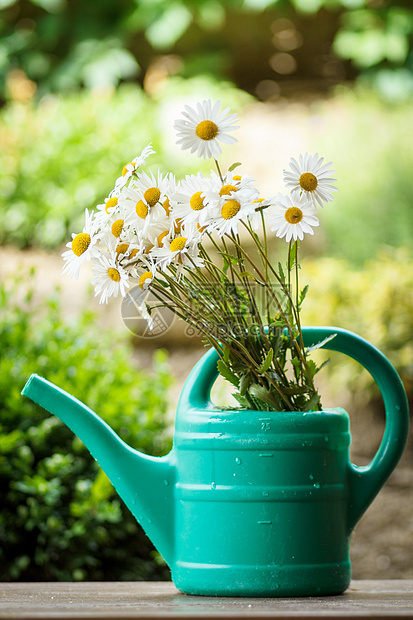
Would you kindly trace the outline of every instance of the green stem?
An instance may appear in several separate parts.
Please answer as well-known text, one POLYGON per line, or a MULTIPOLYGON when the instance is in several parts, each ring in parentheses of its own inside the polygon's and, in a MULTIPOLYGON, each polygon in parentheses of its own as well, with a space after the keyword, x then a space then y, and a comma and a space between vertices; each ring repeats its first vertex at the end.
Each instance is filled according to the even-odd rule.
POLYGON ((218 161, 215 159, 214 159, 217 170, 221 181, 224 185, 224 179, 222 174, 220 168, 218 161))
MULTIPOLYGON (((268 247, 266 227, 265 219, 263 210, 261 210, 260 213, 263 232, 264 246, 264 250, 265 256, 268 256, 268 247)), ((265 296, 266 296, 265 300, 267 319, 267 323, 270 324, 269 303, 268 295, 268 291, 265 289, 265 296)), ((265 263, 265 273, 266 281, 268 281, 268 266, 266 261, 265 263)))
MULTIPOLYGON (((296 322, 297 322, 297 317, 298 309, 296 309, 290 292, 278 274, 272 266, 268 258, 263 251, 259 243, 255 240, 253 231, 243 222, 241 221, 252 237, 258 249, 267 263, 270 270, 281 286, 292 308, 296 322)), ((286 316, 277 299, 276 301, 280 315, 284 318, 292 344, 296 350, 300 359, 300 362, 307 373, 308 371, 303 351, 294 336, 290 321, 286 316)))

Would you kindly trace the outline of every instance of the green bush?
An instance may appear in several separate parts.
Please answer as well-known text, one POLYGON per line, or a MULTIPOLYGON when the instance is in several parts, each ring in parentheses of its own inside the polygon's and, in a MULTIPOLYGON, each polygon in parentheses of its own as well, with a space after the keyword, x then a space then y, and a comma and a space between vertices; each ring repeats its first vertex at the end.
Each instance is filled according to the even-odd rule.
POLYGON ((19 393, 32 372, 40 374, 78 397, 99 413, 128 444, 156 456, 169 450, 170 440, 166 422, 167 398, 170 377, 164 352, 155 354, 153 373, 137 368, 127 338, 110 330, 104 331, 96 325, 93 315, 86 312, 72 325, 63 321, 58 296, 51 298, 41 307, 36 307, 30 293, 23 294, 23 283, 7 283, 0 287, 0 497, 0 580, 40 581, 45 580, 161 580, 169 578, 169 572, 105 475, 80 441, 65 425, 19 393))
POLYGON ((44 101, 37 107, 32 105, 10 104, 2 110, 0 124, 1 143, 5 145, 0 156, 0 192, 5 205, 0 212, 0 243, 10 242, 22 247, 40 245, 47 248, 57 247, 70 237, 70 233, 83 226, 82 217, 85 208, 93 208, 104 199, 112 188, 122 166, 151 141, 158 139, 158 132, 152 130, 154 123, 154 109, 139 89, 125 88, 115 98, 82 93, 65 98, 58 97, 44 101), (139 122, 138 118, 144 118, 146 122, 139 122))
POLYGON ((155 170, 159 166, 166 170, 172 170, 179 176, 200 170, 209 171, 210 164, 182 152, 175 143, 176 137, 172 127, 176 112, 173 99, 179 99, 179 111, 184 97, 193 98, 195 92, 207 93, 212 97, 222 97, 229 106, 234 102, 238 109, 248 96, 232 87, 217 84, 205 79, 198 79, 186 83, 172 79, 168 84, 168 93, 157 102, 148 98, 139 87, 125 85, 113 93, 83 92, 64 97, 46 97, 39 105, 10 102, 0 113, 0 202, 0 244, 13 243, 19 247, 40 246, 53 249, 70 239, 70 234, 83 229, 85 208, 92 210, 105 199, 121 172, 124 165, 139 153, 151 141, 157 153, 148 160, 148 165, 155 170))
MULTIPOLYGON (((303 273, 302 277, 309 286, 309 291, 303 309, 302 319, 305 325, 332 325, 353 331, 365 338, 380 349, 388 358, 399 373, 404 383, 410 404, 413 405, 413 255, 406 249, 397 250, 388 248, 380 253, 376 259, 367 262, 362 269, 354 267, 347 261, 334 258, 314 259, 304 259, 302 263, 303 273)), ((351 360, 339 354, 328 354, 332 362, 322 372, 330 385, 335 386, 335 391, 344 393, 349 390, 360 397, 365 402, 374 402, 379 396, 377 388, 367 372, 360 372, 360 366, 351 360)))

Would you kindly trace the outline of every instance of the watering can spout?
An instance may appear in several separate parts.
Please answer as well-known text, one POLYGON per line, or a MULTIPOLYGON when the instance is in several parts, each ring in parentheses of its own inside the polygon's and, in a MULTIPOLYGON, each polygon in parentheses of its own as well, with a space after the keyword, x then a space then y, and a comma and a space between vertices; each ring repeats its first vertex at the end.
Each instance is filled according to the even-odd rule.
POLYGON ((26 396, 62 420, 83 442, 108 476, 116 490, 166 561, 170 566, 173 560, 173 531, 174 525, 173 502, 173 492, 175 480, 175 467, 172 461, 172 453, 163 457, 148 456, 130 447, 95 413, 80 401, 43 378, 33 374, 21 393, 26 396))

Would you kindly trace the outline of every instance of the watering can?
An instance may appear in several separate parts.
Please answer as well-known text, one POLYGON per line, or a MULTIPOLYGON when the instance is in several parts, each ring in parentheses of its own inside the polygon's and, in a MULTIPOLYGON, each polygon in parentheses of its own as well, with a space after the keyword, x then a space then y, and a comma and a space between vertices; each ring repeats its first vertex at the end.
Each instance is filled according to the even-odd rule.
POLYGON ((177 410, 173 448, 167 456, 159 457, 145 455, 125 444, 99 416, 78 400, 41 377, 32 374, 22 393, 61 419, 84 443, 107 474, 117 491, 170 567, 173 581, 178 589, 188 594, 216 596, 309 596, 341 593, 347 589, 351 578, 349 548, 352 531, 399 461, 406 442, 408 430, 408 405, 403 385, 393 366, 373 345, 349 331, 330 327, 303 327, 304 345, 309 347, 336 335, 322 346, 352 357, 370 372, 381 392, 386 410, 385 432, 379 448, 369 466, 357 467, 349 459, 350 430, 348 414, 340 407, 319 412, 288 412, 221 409, 214 407, 210 400, 210 390, 218 375, 217 367, 218 355, 214 349, 209 350, 192 370, 182 390, 177 410))

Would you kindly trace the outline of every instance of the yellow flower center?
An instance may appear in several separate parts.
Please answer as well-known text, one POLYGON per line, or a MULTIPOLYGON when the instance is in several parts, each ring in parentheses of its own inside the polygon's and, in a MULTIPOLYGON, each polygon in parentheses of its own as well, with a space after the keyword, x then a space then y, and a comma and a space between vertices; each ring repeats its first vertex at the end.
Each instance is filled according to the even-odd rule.
POLYGON ((158 247, 163 247, 163 241, 164 237, 168 235, 168 231, 164 231, 159 235, 157 239, 158 243, 158 247))
POLYGON ((224 185, 219 192, 220 196, 227 195, 229 195, 231 191, 232 192, 238 191, 238 189, 236 186, 229 184, 228 185, 224 185))
POLYGON ((219 130, 217 125, 213 122, 209 120, 204 120, 197 125, 196 129, 196 133, 199 138, 203 140, 208 141, 214 139, 217 135, 219 130))
POLYGON ((129 171, 128 166, 133 166, 134 168, 134 164, 131 162, 130 162, 124 166, 122 172, 122 176, 125 176, 129 171))
POLYGON ((171 211, 170 201, 169 198, 165 198, 167 199, 163 202, 163 207, 165 210, 167 216, 169 216, 171 211))
POLYGON ((110 279, 116 282, 119 282, 120 280, 120 275, 118 270, 114 268, 109 268, 107 273, 110 279))
POLYGON ((221 210, 221 214, 223 218, 228 220, 233 218, 239 211, 241 207, 240 203, 238 201, 234 200, 233 200, 226 201, 221 210))
POLYGON ((136 205, 136 209, 135 209, 137 214, 141 219, 145 219, 147 216, 149 211, 149 207, 141 200, 139 200, 136 205))
POLYGON ((143 289, 146 281, 153 278, 153 275, 151 271, 146 271, 140 276, 139 281, 138 283, 140 288, 143 289))
POLYGON ((149 247, 145 249, 145 254, 149 254, 150 252, 154 247, 154 245, 150 245, 149 247))
POLYGON ((172 252, 179 251, 183 250, 187 241, 187 238, 181 236, 176 238, 171 242, 170 247, 170 251, 172 252))
POLYGON ((122 243, 117 245, 116 250, 117 254, 117 258, 118 258, 120 254, 125 254, 127 251, 129 246, 130 245, 126 243, 122 243))
POLYGON ((72 242, 72 250, 75 255, 79 256, 85 252, 88 248, 90 244, 91 240, 89 233, 80 233, 76 235, 72 242))
POLYGON ((114 237, 119 238, 123 228, 124 222, 124 220, 120 219, 118 219, 112 224, 111 231, 114 237))
POLYGON ((106 203, 105 208, 106 213, 109 215, 109 209, 116 207, 116 206, 118 203, 118 198, 116 197, 111 197, 113 198, 109 198, 106 203))
POLYGON ((204 207, 203 199, 201 196, 202 192, 200 191, 201 192, 196 192, 190 199, 190 205, 193 210, 202 210, 204 207))
POLYGON ((131 253, 130 254, 129 258, 131 259, 135 257, 138 252, 138 249, 133 249, 131 253))
POLYGON ((234 181, 241 181, 242 177, 241 175, 234 175, 233 178, 234 181))
POLYGON ((148 205, 151 207, 155 206, 159 200, 161 194, 160 190, 156 187, 152 187, 152 188, 147 189, 144 194, 144 198, 148 205))
POLYGON ((288 223, 293 224, 297 224, 301 221, 303 217, 303 213, 302 210, 297 207, 291 207, 286 210, 285 214, 285 218, 288 223))
POLYGON ((306 172, 301 175, 299 179, 299 183, 301 188, 306 191, 312 192, 313 191, 317 188, 318 182, 316 177, 313 173, 306 172))

